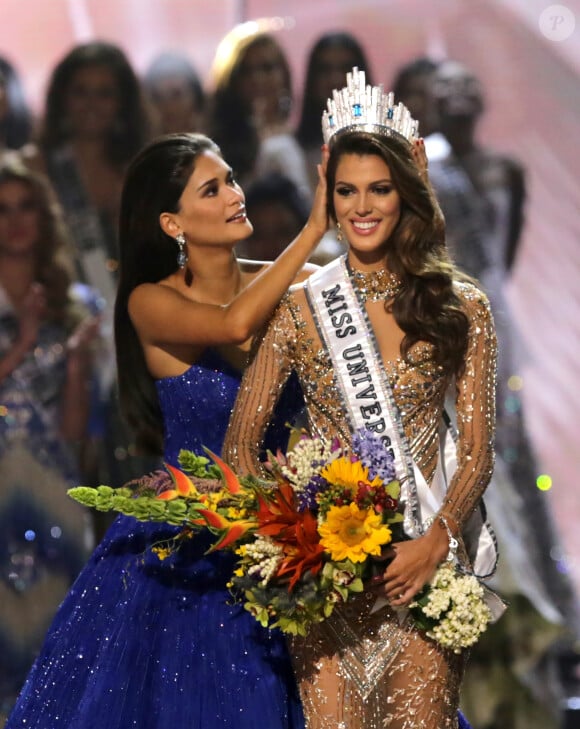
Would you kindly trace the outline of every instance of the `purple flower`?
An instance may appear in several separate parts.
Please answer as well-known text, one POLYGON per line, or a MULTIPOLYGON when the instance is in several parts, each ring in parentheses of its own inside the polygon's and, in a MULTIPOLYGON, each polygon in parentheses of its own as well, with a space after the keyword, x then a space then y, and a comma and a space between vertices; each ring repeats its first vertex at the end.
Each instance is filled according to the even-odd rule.
POLYGON ((315 510, 317 509, 318 505, 316 498, 317 494, 324 492, 328 487, 328 481, 319 475, 314 475, 304 489, 298 496, 299 506, 299 511, 302 511, 306 509, 315 510))
POLYGON ((387 483, 395 479, 396 475, 394 464, 394 457, 391 451, 387 449, 379 437, 374 433, 365 428, 360 428, 353 434, 352 444, 353 450, 358 456, 363 465, 369 469, 369 477, 371 480, 377 476, 384 482, 387 483))

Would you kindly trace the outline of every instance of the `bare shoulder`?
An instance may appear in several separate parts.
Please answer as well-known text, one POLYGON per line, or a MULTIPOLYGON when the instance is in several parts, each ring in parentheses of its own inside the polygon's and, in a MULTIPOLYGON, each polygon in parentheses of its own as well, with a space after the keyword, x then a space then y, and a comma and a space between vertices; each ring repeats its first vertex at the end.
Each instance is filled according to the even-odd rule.
POLYGON ((133 319, 135 315, 144 314, 148 312, 159 311, 159 307, 164 308, 183 299, 180 293, 170 286, 167 285, 162 282, 156 283, 144 283, 139 285, 130 293, 128 303, 129 314, 133 319))
POLYGON ((148 300, 152 297, 157 298, 173 298, 181 295, 171 286, 162 281, 158 282, 148 282, 140 284, 134 288, 129 297, 129 301, 137 301, 148 300))

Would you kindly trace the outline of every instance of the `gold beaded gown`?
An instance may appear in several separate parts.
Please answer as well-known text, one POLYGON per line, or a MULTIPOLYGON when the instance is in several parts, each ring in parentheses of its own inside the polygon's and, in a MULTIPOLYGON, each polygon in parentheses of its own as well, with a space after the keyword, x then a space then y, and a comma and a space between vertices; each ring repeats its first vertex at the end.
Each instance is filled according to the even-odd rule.
MULTIPOLYGON (((455 729, 458 725, 459 689, 467 656, 442 649, 387 604, 375 611, 376 595, 368 592, 335 610, 331 618, 313 627, 305 638, 292 639, 291 650, 308 729, 455 729)), ((322 344, 302 284, 292 288, 278 307, 245 375, 224 444, 224 457, 239 473, 262 473, 259 458, 263 436, 282 387, 293 369, 297 374, 304 392, 310 434, 328 438, 338 436, 344 444, 350 444, 350 433, 342 399, 329 357, 322 344)), ((456 283, 456 290, 470 323, 466 367, 455 383, 458 436, 458 464, 442 508, 462 525, 476 507, 493 473, 494 405, 496 346, 495 331, 487 297, 471 283, 456 283)), ((439 452, 439 426, 451 377, 434 361, 432 345, 420 341, 411 348, 406 362, 397 355, 388 360, 376 326, 393 319, 384 307, 384 291, 389 289, 388 272, 370 274, 354 271, 353 282, 365 304, 374 331, 413 458, 429 484, 434 476, 439 452)))

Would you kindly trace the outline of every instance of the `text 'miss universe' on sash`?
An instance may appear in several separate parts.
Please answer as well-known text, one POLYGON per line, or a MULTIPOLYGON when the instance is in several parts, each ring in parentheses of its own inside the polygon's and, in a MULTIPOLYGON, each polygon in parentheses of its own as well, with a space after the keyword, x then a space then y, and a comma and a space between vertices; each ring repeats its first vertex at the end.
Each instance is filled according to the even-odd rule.
MULTIPOLYGON (((445 427, 441 440, 438 464, 432 483, 428 484, 412 457, 401 419, 366 311, 355 290, 345 254, 313 274, 304 284, 309 305, 323 344, 332 361, 338 386, 352 431, 365 427, 378 435, 393 455, 397 477, 401 484, 401 498, 405 507, 403 526, 406 534, 413 539, 422 535, 443 502, 449 481, 456 468, 456 449, 452 431, 445 427)), ((497 561, 497 550, 495 536, 486 521, 483 505, 469 519, 463 534, 468 552, 472 558, 474 573, 483 578, 493 574, 497 561)))

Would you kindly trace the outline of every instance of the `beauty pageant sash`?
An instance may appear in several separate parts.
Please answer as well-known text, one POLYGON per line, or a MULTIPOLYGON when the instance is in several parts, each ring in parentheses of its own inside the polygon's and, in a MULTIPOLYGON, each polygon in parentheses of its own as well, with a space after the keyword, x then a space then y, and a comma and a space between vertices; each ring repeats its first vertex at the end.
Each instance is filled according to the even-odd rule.
MULTIPOLYGON (((358 298, 352 283, 346 260, 346 255, 342 255, 312 275, 305 283, 308 301, 322 341, 333 363, 337 380, 352 431, 365 427, 378 435, 393 454, 396 474, 401 486, 401 500, 404 504, 404 531, 412 539, 423 534, 439 510, 445 496, 448 484, 456 468, 456 449, 453 428, 442 422, 440 445, 440 455, 434 479, 430 487, 413 460, 399 414, 364 305, 358 298)), ((480 507, 473 513, 462 531, 463 538, 475 575, 481 579, 493 575, 497 562, 497 546, 494 533, 487 521, 482 500, 480 507)))

